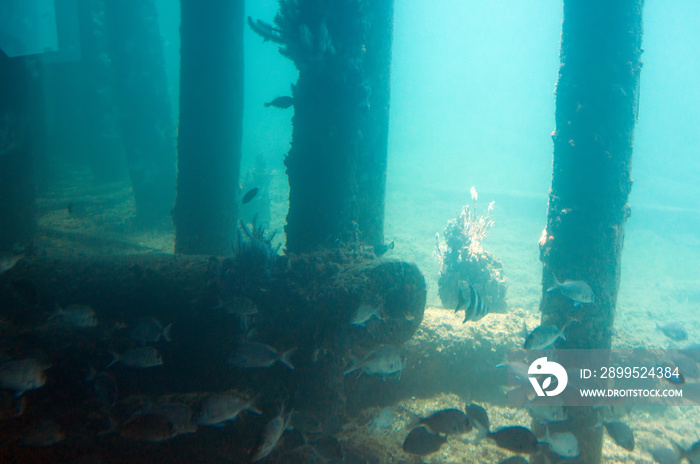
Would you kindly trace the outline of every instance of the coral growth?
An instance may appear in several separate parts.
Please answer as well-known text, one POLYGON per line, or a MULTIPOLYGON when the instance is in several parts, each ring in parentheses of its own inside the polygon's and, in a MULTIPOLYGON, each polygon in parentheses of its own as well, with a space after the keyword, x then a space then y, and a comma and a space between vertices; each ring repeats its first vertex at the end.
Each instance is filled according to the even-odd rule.
POLYGON ((478 291, 492 311, 506 309, 505 296, 507 288, 500 261, 484 250, 482 244, 494 222, 490 217, 495 202, 491 202, 482 215, 476 216, 476 204, 478 197, 476 190, 472 186, 471 191, 472 205, 465 205, 457 218, 450 220, 445 228, 443 239, 436 233, 436 246, 434 254, 440 265, 439 294, 444 307, 453 308, 457 306, 459 282, 466 281, 478 291))

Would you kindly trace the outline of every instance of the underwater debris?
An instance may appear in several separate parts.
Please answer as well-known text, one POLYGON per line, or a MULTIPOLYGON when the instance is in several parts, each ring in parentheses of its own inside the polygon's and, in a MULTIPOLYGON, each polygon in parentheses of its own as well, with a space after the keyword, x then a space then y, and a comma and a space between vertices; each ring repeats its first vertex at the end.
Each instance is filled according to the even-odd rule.
POLYGON ((461 282, 467 282, 482 296, 486 306, 495 310, 501 310, 506 307, 505 298, 507 287, 502 271, 502 264, 482 247, 482 243, 495 222, 489 218, 495 202, 490 203, 486 211, 480 216, 476 216, 476 203, 478 196, 473 186, 471 192, 472 203, 464 206, 458 217, 449 221, 441 238, 439 233, 436 234, 436 244, 434 254, 440 265, 439 294, 444 308, 458 307, 460 294, 459 290, 461 282))

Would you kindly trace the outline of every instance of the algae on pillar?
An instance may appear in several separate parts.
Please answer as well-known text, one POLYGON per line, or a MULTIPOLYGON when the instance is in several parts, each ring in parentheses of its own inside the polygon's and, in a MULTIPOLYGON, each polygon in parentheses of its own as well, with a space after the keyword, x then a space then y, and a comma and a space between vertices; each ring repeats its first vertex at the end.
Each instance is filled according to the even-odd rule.
MULTIPOLYGON (((561 62, 556 91, 556 129, 552 135, 554 143, 553 176, 550 194, 547 225, 540 242, 543 267, 543 292, 540 306, 543 324, 563 326, 573 314, 573 302, 558 292, 546 292, 555 282, 554 278, 586 281, 593 290, 595 301, 576 311, 585 311, 586 317, 566 330, 566 348, 587 349, 610 349, 619 281, 625 222, 631 212, 627 203, 632 184, 630 173, 634 130, 638 107, 641 64, 642 14, 643 0, 565 0, 560 57, 561 62)), ((576 428, 571 430, 580 441, 582 462, 597 463, 601 460, 602 429, 595 429, 596 415, 591 409, 577 408, 569 413, 576 428)))
POLYGON ((181 59, 180 112, 178 142, 177 198, 172 218, 176 228, 175 249, 176 253, 225 255, 231 253, 231 242, 236 235, 238 208, 238 190, 241 150, 243 102, 243 52, 244 0, 220 0, 203 3, 196 0, 181 0, 181 59))
POLYGON ((385 183, 389 101, 389 81, 393 0, 369 1, 321 2, 313 0, 281 0, 274 27, 261 21, 248 20, 252 29, 266 39, 279 43, 281 53, 292 60, 299 71, 299 79, 292 89, 294 108, 292 143, 285 161, 290 187, 290 203, 286 226, 287 250, 293 252, 305 252, 321 247, 337 247, 356 242, 374 246, 383 244, 384 189, 385 183))

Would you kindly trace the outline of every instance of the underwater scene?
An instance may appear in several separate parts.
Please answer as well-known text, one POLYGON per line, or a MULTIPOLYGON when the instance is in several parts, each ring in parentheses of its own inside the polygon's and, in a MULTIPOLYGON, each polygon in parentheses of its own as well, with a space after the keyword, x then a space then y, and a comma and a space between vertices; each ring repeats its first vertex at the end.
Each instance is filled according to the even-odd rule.
POLYGON ((458 0, 4 0, 0 2, 0 463, 311 463, 498 464, 621 463, 700 464, 700 139, 700 68, 699 3, 691 0, 458 0))

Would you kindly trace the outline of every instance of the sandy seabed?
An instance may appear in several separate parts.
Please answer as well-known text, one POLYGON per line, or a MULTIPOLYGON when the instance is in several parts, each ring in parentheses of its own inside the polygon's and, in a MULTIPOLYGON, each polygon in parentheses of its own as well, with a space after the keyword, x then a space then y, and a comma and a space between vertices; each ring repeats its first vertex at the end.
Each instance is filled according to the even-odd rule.
MULTIPOLYGON (((636 228, 632 222, 627 229, 613 344, 617 348, 680 348, 656 329, 656 325, 681 320, 689 334, 688 344, 700 341, 700 283, 697 265, 700 260, 700 236, 690 234, 670 236, 660 231, 636 228)), ((39 234, 33 248, 39 254, 101 254, 173 252, 173 231, 167 227, 158 232, 141 230, 133 226, 133 204, 128 183, 98 186, 70 179, 55 185, 38 202, 39 234)), ((509 286, 507 299, 512 312, 521 315, 530 329, 537 325, 542 269, 538 257, 538 239, 545 221, 546 200, 505 195, 499 197, 493 215, 496 224, 483 246, 502 261, 509 286), (541 218, 526 214, 538 200, 541 204, 541 218)), ((458 214, 461 204, 456 200, 461 194, 466 200, 468 191, 447 193, 429 189, 395 188, 388 190, 385 233, 387 241, 395 241, 395 248, 386 256, 416 263, 424 273, 428 288, 428 314, 441 314, 437 292, 438 265, 433 255, 436 232, 442 233, 447 221, 458 214)), ((446 393, 433 398, 414 398, 388 406, 392 421, 377 424, 376 419, 383 408, 368 408, 345 427, 339 437, 351 446, 375 450, 382 462, 418 462, 399 450, 415 414, 424 415, 445 407, 464 407, 465 399, 446 393)), ((604 449, 605 463, 653 463, 647 448, 670 445, 669 439, 688 447, 700 438, 700 416, 698 407, 635 408, 623 420, 634 430, 637 446, 632 454, 616 445, 606 434, 604 449)), ((450 438, 440 451, 423 459, 430 463, 494 463, 510 454, 489 442, 473 443, 473 434, 450 438)), ((530 425, 530 417, 526 411, 485 404, 494 428, 509 425, 530 425)), ((271 228, 282 232, 286 211, 284 193, 287 189, 284 177, 273 180, 271 228)), ((506 314, 500 314, 488 319, 487 332, 513 335, 523 324, 506 314)))

